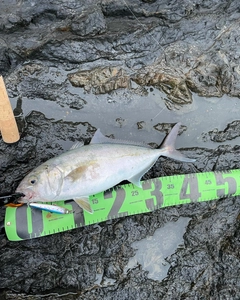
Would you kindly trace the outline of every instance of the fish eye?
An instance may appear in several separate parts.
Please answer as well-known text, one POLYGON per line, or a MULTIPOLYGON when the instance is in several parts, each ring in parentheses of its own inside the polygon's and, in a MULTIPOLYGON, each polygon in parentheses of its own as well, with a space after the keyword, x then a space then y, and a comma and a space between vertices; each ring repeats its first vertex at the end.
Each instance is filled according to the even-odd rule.
POLYGON ((29 180, 29 182, 32 186, 33 185, 37 183, 37 179, 35 177, 31 177, 29 180))

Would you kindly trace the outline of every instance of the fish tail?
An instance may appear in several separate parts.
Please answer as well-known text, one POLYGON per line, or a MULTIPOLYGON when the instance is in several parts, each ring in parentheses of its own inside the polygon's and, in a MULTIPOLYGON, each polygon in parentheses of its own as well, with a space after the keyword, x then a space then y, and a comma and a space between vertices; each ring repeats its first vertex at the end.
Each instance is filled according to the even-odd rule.
POLYGON ((193 162, 196 160, 194 159, 188 158, 179 151, 175 149, 175 143, 181 123, 179 122, 173 127, 171 131, 165 139, 160 149, 161 149, 161 155, 164 156, 180 161, 185 162, 193 162))

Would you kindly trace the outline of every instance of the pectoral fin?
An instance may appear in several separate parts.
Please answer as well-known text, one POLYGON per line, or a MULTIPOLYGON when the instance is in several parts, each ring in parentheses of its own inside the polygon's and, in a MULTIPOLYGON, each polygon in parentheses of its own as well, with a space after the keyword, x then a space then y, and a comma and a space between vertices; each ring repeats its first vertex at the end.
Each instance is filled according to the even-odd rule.
POLYGON ((83 177, 86 172, 88 168, 88 165, 86 164, 81 166, 80 166, 72 170, 65 178, 65 180, 70 180, 72 182, 76 181, 80 179, 82 178, 80 177, 83 177))
POLYGON ((90 197, 83 197, 79 198, 74 198, 73 200, 84 210, 91 214, 93 213, 93 211, 90 205, 89 198, 90 197))
POLYGON ((89 161, 82 165, 78 166, 69 173, 65 178, 65 180, 69 180, 70 182, 74 182, 80 180, 81 180, 87 176, 88 177, 92 177, 90 178, 94 179, 98 178, 99 174, 99 165, 96 160, 89 160, 89 161))

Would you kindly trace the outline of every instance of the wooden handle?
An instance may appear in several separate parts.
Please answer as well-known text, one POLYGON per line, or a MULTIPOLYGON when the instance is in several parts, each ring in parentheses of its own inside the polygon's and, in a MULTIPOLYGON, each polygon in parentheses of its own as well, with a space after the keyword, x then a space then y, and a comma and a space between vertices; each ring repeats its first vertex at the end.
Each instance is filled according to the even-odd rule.
POLYGON ((12 143, 17 142, 20 138, 19 132, 18 129, 14 115, 12 109, 11 104, 9 100, 4 82, 2 76, 0 76, 0 128, 2 136, 4 142, 8 143, 12 143))

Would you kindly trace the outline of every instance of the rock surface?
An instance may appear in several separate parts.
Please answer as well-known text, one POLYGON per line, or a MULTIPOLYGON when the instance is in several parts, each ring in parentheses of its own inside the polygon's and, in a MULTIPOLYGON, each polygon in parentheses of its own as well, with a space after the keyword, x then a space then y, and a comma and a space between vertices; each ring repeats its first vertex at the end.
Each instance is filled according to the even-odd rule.
MULTIPOLYGON (((49 1, 20 0, 3 0, 0 4, 0 72, 4 77, 10 99, 18 103, 15 112, 21 133, 21 139, 17 144, 7 145, 0 139, 0 193, 14 191, 23 176, 47 159, 64 152, 66 143, 82 139, 87 144, 96 129, 90 122, 58 120, 47 118, 42 111, 32 111, 26 116, 22 114, 22 106, 28 106, 38 99, 44 108, 46 101, 51 101, 62 107, 78 111, 81 117, 81 110, 87 102, 84 92, 93 96, 104 95, 107 101, 123 89, 137 95, 146 95, 145 86, 153 86, 166 94, 169 109, 192 102, 192 92, 209 97, 227 95, 240 97, 239 4, 237 0, 199 1, 122 0, 90 0, 86 1, 68 0, 49 1)), ((43 299, 54 299, 58 297, 65 299, 234 299, 240 298, 240 252, 240 230, 239 197, 229 197, 222 200, 167 208, 147 214, 127 217, 41 238, 19 242, 9 242, 2 231, 0 239, 0 299, 43 299), (184 237, 184 244, 166 259, 170 265, 167 277, 160 282, 148 278, 148 274, 140 264, 124 273, 124 268, 136 251, 130 245, 135 241, 146 238, 169 221, 175 221, 181 216, 191 218, 184 237)), ((184 150, 185 154, 197 159, 193 165, 179 163, 161 158, 146 175, 144 179, 168 175, 239 168, 239 146, 216 145, 215 149, 193 148, 184 150)), ((220 142, 238 137, 239 120, 233 120, 223 132, 209 128, 205 138, 220 142)), ((167 125, 157 123, 156 130, 167 130, 167 125)), ((126 120, 119 118, 115 121, 121 129, 126 120)), ((139 130, 147 124, 140 119, 137 125, 139 130)), ((4 208, 0 213, 0 219, 4 220, 4 208)), ((123 105, 128 105, 128 101, 123 99, 123 105)))

